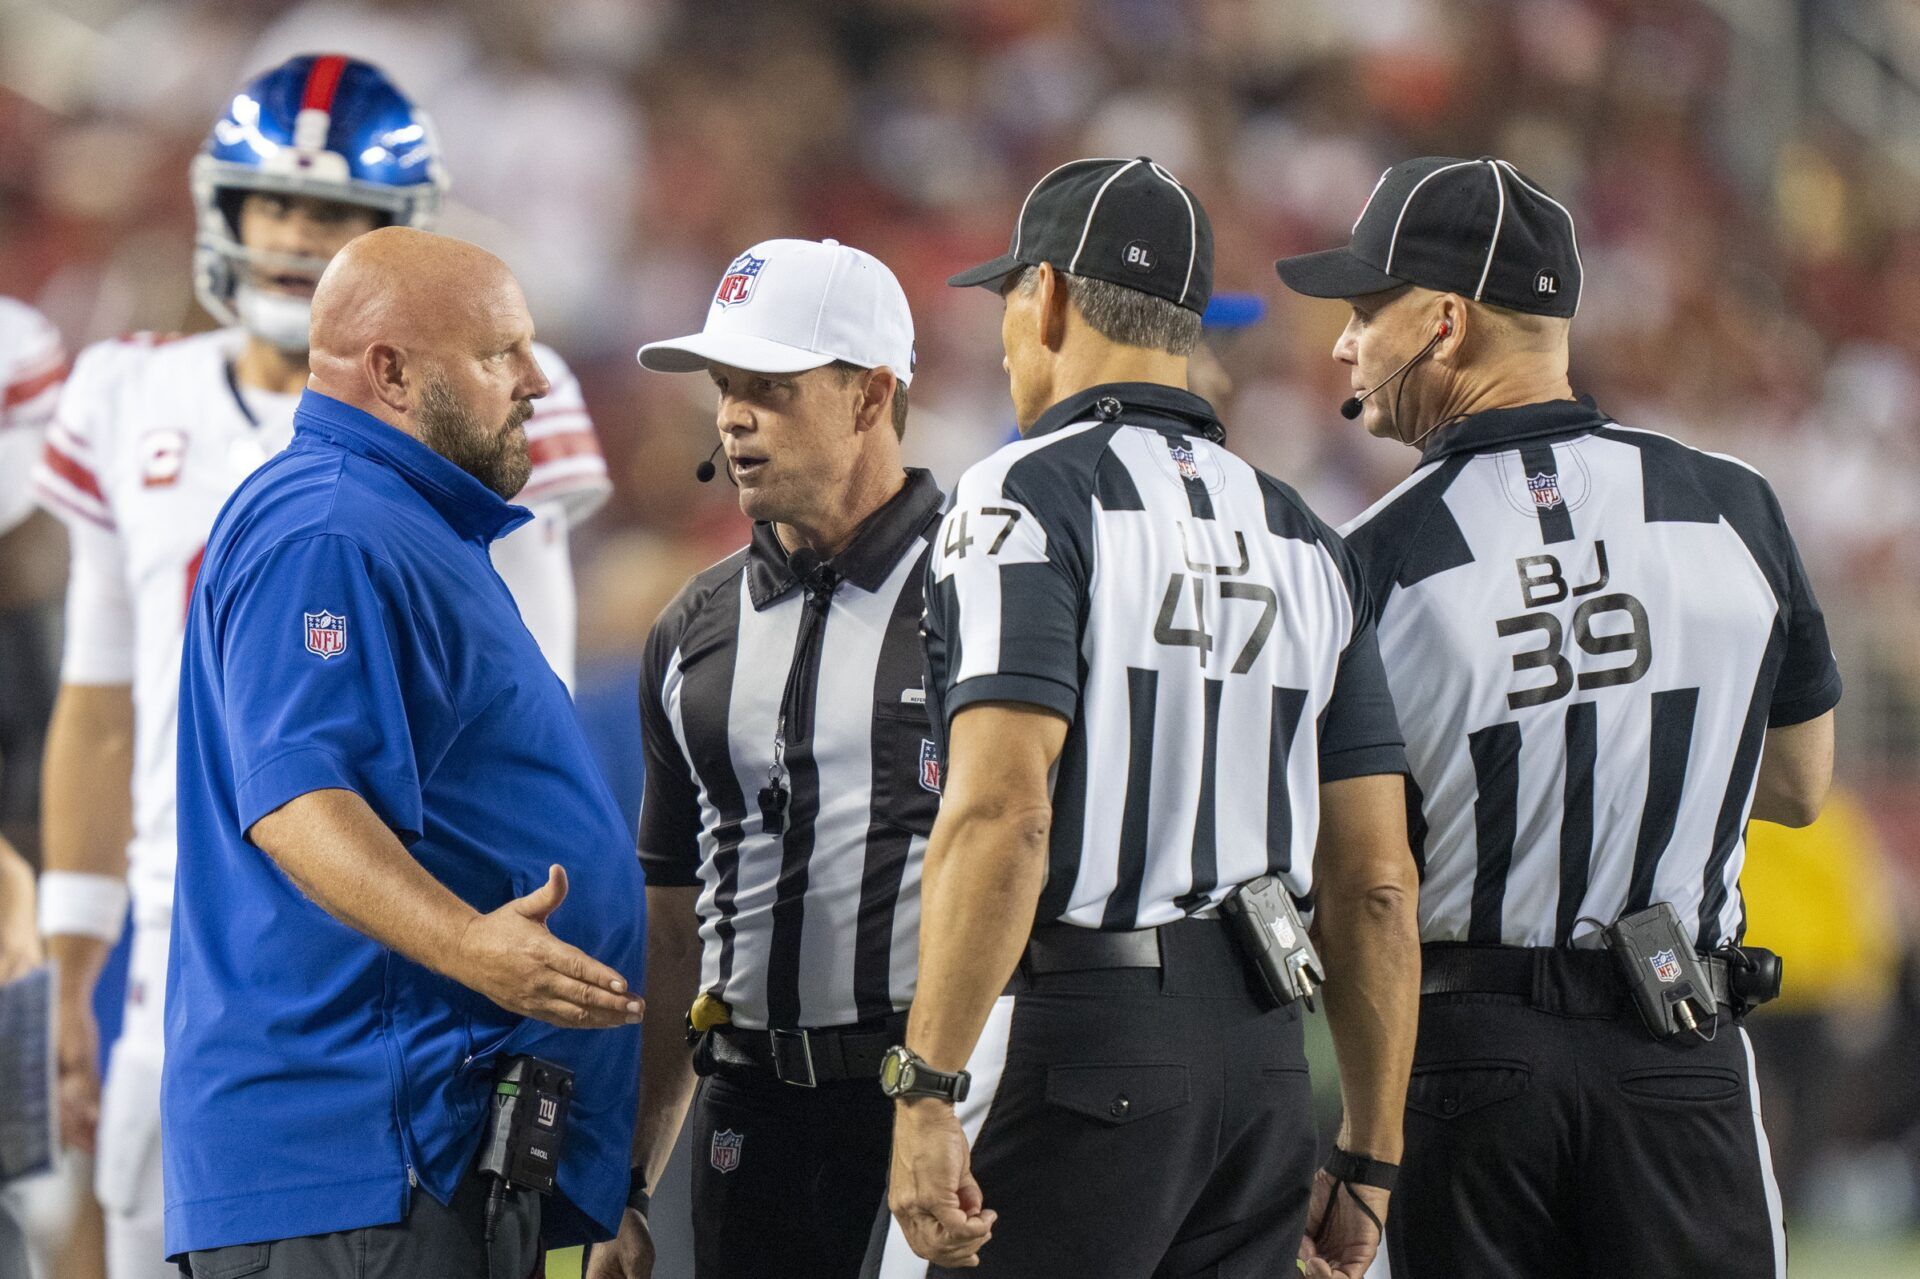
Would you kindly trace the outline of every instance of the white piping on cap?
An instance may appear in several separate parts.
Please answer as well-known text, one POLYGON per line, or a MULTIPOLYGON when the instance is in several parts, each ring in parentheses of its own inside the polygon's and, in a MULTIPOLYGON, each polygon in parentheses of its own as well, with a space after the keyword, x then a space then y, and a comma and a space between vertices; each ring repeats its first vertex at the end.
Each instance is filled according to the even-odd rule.
POLYGON ((1494 256, 1503 223, 1505 202, 1504 182, 1501 177, 1499 163, 1489 160, 1489 167, 1495 179, 1498 201, 1495 224, 1482 274, 1477 285, 1473 300, 1477 302, 1481 300, 1494 256))
POLYGON ((1394 226, 1385 263, 1381 269, 1384 274, 1392 275, 1393 260, 1402 223, 1413 198, 1424 184, 1440 174, 1461 167, 1468 167, 1479 161, 1459 161, 1436 169, 1421 178, 1409 192, 1404 201, 1394 226))
POLYGON ((1382 172, 1350 229, 1350 236, 1355 233, 1374 199, 1386 178, 1392 171, 1391 166, 1382 172))
POLYGON ((1009 255, 1017 258, 1023 239, 1024 215, 1033 196, 1051 177, 1065 169, 1081 164, 1094 163, 1118 163, 1123 158, 1084 158, 1071 161, 1055 167, 1034 184, 1023 201, 1016 222, 1016 237, 1009 255))
POLYGON ((1197 259, 1197 216, 1189 195, 1177 180, 1166 170, 1156 162, 1149 161, 1150 171, 1173 187, 1181 196, 1189 214, 1190 230, 1190 248, 1189 263, 1180 296, 1177 300, 1177 304, 1183 305, 1190 287, 1191 276, 1197 259))
MULTIPOLYGON (((1571 242, 1576 258, 1576 265, 1584 277, 1584 266, 1578 246, 1577 225, 1569 210, 1558 201, 1527 181, 1510 162, 1498 160, 1494 162, 1506 169, 1519 184, 1535 195, 1551 204, 1568 218, 1571 242)), ((1578 299, 1576 295, 1576 311, 1578 299)))
POLYGON ((1078 259, 1084 248, 1097 207, 1107 188, 1120 176, 1141 162, 1134 158, 1123 165, 1106 179, 1097 190, 1089 209, 1075 253, 1066 269, 1068 274, 1075 274, 1078 259))

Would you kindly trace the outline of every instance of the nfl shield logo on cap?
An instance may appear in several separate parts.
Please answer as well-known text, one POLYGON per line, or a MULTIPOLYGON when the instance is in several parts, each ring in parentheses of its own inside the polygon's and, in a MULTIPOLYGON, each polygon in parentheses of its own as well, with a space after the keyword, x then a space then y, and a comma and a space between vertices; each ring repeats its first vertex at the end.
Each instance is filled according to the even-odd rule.
POLYGON ((766 258, 754 256, 751 252, 743 252, 730 264, 717 289, 714 300, 715 305, 726 307, 747 302, 751 298, 754 287, 766 262, 766 258))
POLYGON ((712 1137, 710 1147, 710 1165, 723 1174, 732 1172, 739 1166, 744 1139, 744 1134, 729 1130, 716 1130, 712 1137))
POLYGON ((347 641, 347 618, 324 610, 318 613, 304 612, 305 636, 305 648, 325 660, 344 653, 347 641))

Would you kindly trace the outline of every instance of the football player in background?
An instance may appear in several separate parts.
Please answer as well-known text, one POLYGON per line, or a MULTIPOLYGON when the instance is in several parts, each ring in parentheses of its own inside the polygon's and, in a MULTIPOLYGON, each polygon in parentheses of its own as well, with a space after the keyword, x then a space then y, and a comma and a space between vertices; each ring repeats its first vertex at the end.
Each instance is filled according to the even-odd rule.
MULTIPOLYGON (((160 1279, 178 1274, 164 1259, 159 1106, 166 975, 174 874, 177 699, 186 603, 215 516, 243 478, 291 440, 293 408, 307 380, 311 292, 331 257, 355 236, 384 225, 431 226, 446 185, 431 122, 372 64, 331 55, 294 57, 234 94, 190 171, 199 224, 194 270, 199 300, 226 328, 180 338, 145 335, 98 343, 81 353, 67 382, 36 478, 40 501, 69 526, 72 552, 61 685, 47 739, 43 805, 47 876, 42 883, 42 930, 60 969, 58 1048, 63 1129, 70 1143, 97 1151, 95 1188, 106 1214, 109 1279, 160 1279), (125 1022, 100 1088, 89 993, 124 915, 130 889, 134 930, 125 1022)), ((551 349, 534 348, 552 389, 525 425, 534 469, 518 500, 538 518, 493 546, 494 562, 551 665, 572 683, 575 609, 567 529, 603 502, 610 484, 576 379, 551 349)))

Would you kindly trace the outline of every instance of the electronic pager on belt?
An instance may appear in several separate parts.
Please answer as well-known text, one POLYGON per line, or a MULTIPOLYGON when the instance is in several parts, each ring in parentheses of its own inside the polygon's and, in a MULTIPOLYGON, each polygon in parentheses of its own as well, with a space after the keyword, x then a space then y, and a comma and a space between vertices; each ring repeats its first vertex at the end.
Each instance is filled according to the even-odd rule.
POLYGON ((1668 1038, 1684 1030, 1702 1033, 1716 1021, 1718 1006, 1706 971, 1671 904, 1661 903, 1619 920, 1601 933, 1650 1033, 1657 1039, 1668 1038))
POLYGON ((1309 1009, 1314 1008, 1313 995, 1324 982, 1324 970, 1289 893, 1278 877, 1267 875, 1239 886, 1222 901, 1220 908, 1273 1007, 1279 1007, 1304 998, 1309 1009))

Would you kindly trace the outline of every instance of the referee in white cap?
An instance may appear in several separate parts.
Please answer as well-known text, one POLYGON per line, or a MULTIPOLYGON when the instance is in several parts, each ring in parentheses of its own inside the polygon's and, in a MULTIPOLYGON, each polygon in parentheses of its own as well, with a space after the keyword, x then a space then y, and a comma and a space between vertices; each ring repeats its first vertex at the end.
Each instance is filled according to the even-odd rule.
POLYGON ((893 273, 873 256, 839 243, 776 239, 746 249, 722 273, 703 332, 641 348, 646 368, 707 374, 716 390, 719 447, 754 530, 749 545, 693 578, 655 625, 643 659, 641 707, 646 776, 639 840, 650 906, 646 993, 663 1018, 644 1042, 631 1204, 617 1241, 590 1259, 592 1279, 634 1279, 653 1271, 645 1212, 679 1131, 696 1070, 702 1076, 692 1118, 694 1273, 702 1279, 853 1275, 883 1202, 892 1108, 875 1083, 883 1052, 900 1038, 914 983, 920 864, 941 787, 925 708, 920 631, 923 569, 943 498, 927 472, 903 468, 900 451, 914 361, 909 305, 893 273), (690 1037, 672 1024, 687 1012, 690 1037))
POLYGON ((1820 610, 1771 487, 1749 466, 1616 421, 1570 389, 1568 336, 1583 282, 1575 225, 1567 209, 1506 160, 1421 157, 1384 173, 1344 247, 1281 261, 1280 277, 1300 293, 1347 300, 1352 317, 1334 349, 1355 387, 1345 415, 1421 451, 1415 472, 1345 531, 1365 567, 1412 769, 1411 845, 1422 866, 1423 1001, 1407 1114, 1406 1155, 1389 1229, 1394 1275, 1528 1279, 1605 1274, 1736 1279, 1785 1276, 1786 1247, 1742 1013, 1778 990, 1778 960, 1741 944, 1746 922, 1738 884, 1749 817, 1801 826, 1816 816, 1829 784, 1839 680, 1820 610))
POLYGON ((928 586, 929 701, 951 771, 926 863, 919 985, 907 1035, 882 1080, 901 1101, 889 1195, 897 1225, 881 1273, 1059 1276, 1274 1275, 1359 1275, 1374 1254, 1396 1162, 1417 995, 1414 872, 1404 833, 1404 759, 1358 568, 1342 541, 1286 486, 1235 457, 1214 407, 1186 388, 1213 272, 1206 210, 1164 167, 1144 158, 1076 161, 1041 179, 1022 205, 1009 253, 950 281, 998 289, 1010 390, 1024 437, 967 471, 937 538, 928 586), (1296 907, 1311 898, 1347 1112, 1337 1153, 1318 1163, 1302 1039, 1310 957, 1296 907))

